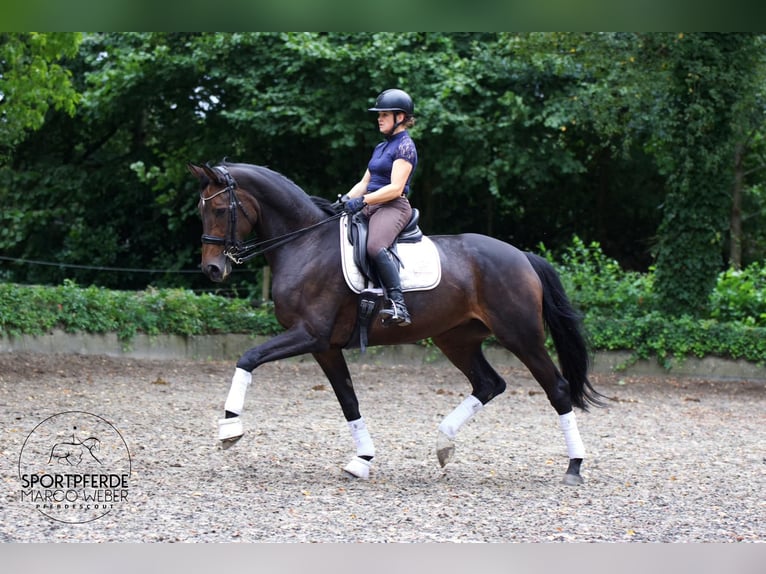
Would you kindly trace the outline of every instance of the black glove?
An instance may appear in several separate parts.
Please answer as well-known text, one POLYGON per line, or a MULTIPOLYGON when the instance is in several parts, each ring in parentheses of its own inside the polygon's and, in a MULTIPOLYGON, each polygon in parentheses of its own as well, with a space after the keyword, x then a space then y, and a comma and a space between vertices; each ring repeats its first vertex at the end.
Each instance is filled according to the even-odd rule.
POLYGON ((342 196, 338 195, 338 200, 330 205, 331 207, 336 214, 345 212, 345 204, 349 199, 347 193, 342 196))
POLYGON ((364 201, 362 197, 355 197, 345 202, 344 207, 345 211, 350 214, 354 214, 362 210, 365 205, 364 201))

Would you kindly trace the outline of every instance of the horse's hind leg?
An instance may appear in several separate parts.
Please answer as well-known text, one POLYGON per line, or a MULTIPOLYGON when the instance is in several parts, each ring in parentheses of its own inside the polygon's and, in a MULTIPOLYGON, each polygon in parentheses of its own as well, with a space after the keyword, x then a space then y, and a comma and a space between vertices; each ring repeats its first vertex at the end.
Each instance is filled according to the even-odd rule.
POLYGON ((577 426, 573 410, 573 404, 569 382, 564 378, 552 359, 545 346, 545 333, 543 323, 530 312, 529 316, 520 315, 514 322, 498 321, 493 323, 493 331, 499 343, 518 357, 529 370, 545 392, 549 401, 559 415, 559 425, 564 435, 570 461, 563 480, 564 484, 573 485, 582 484, 583 480, 580 474, 580 468, 584 455, 584 447, 577 426))
POLYGON ((375 454, 375 447, 365 422, 359 411, 359 405, 345 359, 340 349, 330 349, 323 352, 313 354, 332 386, 348 424, 353 439, 356 446, 357 455, 342 469, 347 473, 355 477, 365 479, 369 478, 371 462, 375 454))
POLYGON ((438 428, 437 447, 437 457, 442 468, 453 459, 455 451, 454 441, 460 428, 477 413, 493 398, 505 391, 506 383, 487 361, 483 354, 481 344, 487 334, 486 329, 477 323, 461 326, 434 338, 434 342, 447 357, 469 380, 472 386, 472 393, 468 396, 449 414, 443 419, 438 428))
POLYGON ((541 343, 535 351, 513 351, 527 367, 546 393, 547 397, 559 416, 559 425, 565 438, 569 459, 569 464, 562 482, 568 485, 579 485, 583 483, 580 470, 585 453, 584 445, 579 432, 573 410, 569 384, 557 368, 544 346, 541 343))

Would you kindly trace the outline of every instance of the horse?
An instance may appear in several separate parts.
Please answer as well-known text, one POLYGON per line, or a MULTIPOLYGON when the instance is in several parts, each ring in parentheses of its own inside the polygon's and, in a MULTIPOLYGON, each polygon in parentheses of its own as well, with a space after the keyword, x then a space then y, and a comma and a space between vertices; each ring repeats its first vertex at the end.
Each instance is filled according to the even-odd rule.
MULTIPOLYGON (((262 364, 310 353, 321 368, 336 395, 356 447, 356 454, 342 470, 353 477, 368 479, 376 449, 360 409, 343 350, 358 348, 358 295, 345 283, 341 269, 339 210, 329 200, 309 195, 287 177, 264 166, 223 161, 215 166, 186 164, 200 185, 198 209, 202 223, 201 270, 213 283, 225 281, 233 266, 262 253, 271 269, 273 312, 285 331, 243 353, 237 362, 219 425, 220 446, 227 448, 242 438, 244 431, 241 415, 254 370, 262 364), (254 232, 256 240, 244 241, 254 232)), ((436 453, 442 468, 454 458, 457 430, 506 389, 506 382, 492 367, 483 353, 483 342, 491 336, 525 365, 545 392, 558 417, 569 459, 562 483, 569 485, 583 485, 581 468, 585 452, 573 408, 587 411, 589 406, 603 404, 588 378, 590 357, 581 317, 569 300, 556 270, 545 258, 484 234, 432 235, 441 264, 441 279, 434 289, 404 293, 413 321, 407 326, 384 326, 380 321, 369 325, 368 342, 370 346, 416 343, 429 338, 471 384, 471 393, 441 421, 437 428, 436 453), (557 367, 546 348, 546 334, 551 336, 561 368, 557 367)))
POLYGON ((51 449, 48 464, 60 463, 62 464, 66 463, 73 466, 78 466, 82 463, 85 452, 88 452, 93 460, 100 464, 103 464, 99 458, 94 454, 94 449, 97 453, 100 449, 100 440, 94 437, 89 437, 84 440, 76 439, 73 434, 72 440, 55 443, 51 449))

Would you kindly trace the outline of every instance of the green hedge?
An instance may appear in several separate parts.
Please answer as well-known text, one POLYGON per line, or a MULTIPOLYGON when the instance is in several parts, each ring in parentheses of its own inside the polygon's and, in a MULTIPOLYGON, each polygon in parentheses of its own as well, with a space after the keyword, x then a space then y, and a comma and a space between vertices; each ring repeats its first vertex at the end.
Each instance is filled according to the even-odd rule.
POLYGON ((630 350, 636 359, 656 357, 667 367, 675 360, 691 357, 716 356, 746 360, 760 364, 766 363, 766 266, 756 263, 741 271, 730 270, 720 274, 714 290, 710 297, 709 315, 704 317, 668 316, 655 310, 654 273, 623 272, 617 262, 605 256, 598 243, 586 244, 576 236, 569 247, 557 256, 540 246, 542 253, 554 264, 573 303, 584 313, 586 330, 594 350, 630 350))
POLYGON ((749 326, 739 322, 722 323, 714 319, 701 319, 688 316, 669 318, 658 312, 653 311, 637 317, 623 316, 624 317, 586 314, 585 323, 591 345, 594 350, 631 350, 634 354, 634 359, 656 358, 667 368, 674 362, 691 356, 696 357, 715 356, 745 360, 759 364, 766 363, 766 328, 749 326))
POLYGON ((151 289, 144 291, 117 291, 96 287, 81 288, 67 279, 62 286, 54 287, 0 284, 0 332, 13 336, 22 334, 41 335, 57 327, 68 332, 86 332, 95 333, 116 332, 121 340, 129 340, 138 332, 154 335, 160 334, 197 335, 228 333, 274 334, 281 330, 270 306, 254 307, 248 300, 196 293, 182 289, 151 289))
MULTIPOLYGON (((742 271, 727 271, 721 274, 710 298, 710 311, 707 317, 665 316, 654 309, 653 275, 622 271, 616 262, 605 256, 597 243, 587 245, 576 236, 567 250, 555 256, 541 246, 540 250, 557 268, 573 303, 584 313, 586 330, 593 350, 629 350, 635 359, 656 357, 665 365, 686 357, 718 356, 746 360, 760 364, 766 363, 766 266, 755 264, 742 271)), ((185 289, 149 289, 145 291, 114 291, 96 287, 81 288, 69 280, 55 287, 0 284, 0 333, 12 336, 23 334, 40 335, 57 328, 70 332, 117 333, 121 340, 128 341, 137 333, 156 334, 199 335, 219 333, 275 334, 281 331, 270 305, 255 306, 245 299, 195 293, 185 289)))

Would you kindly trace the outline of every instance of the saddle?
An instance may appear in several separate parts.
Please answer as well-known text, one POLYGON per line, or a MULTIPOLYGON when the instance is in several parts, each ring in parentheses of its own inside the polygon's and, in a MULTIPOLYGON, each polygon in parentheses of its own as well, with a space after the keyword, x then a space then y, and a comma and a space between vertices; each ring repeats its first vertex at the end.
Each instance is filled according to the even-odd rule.
MULTIPOLYGON (((372 318, 382 298, 386 295, 374 270, 374 265, 368 260, 366 247, 368 230, 368 222, 364 216, 358 214, 352 217, 344 216, 340 221, 341 231, 340 235, 342 268, 347 285, 352 291, 359 294, 358 318, 356 329, 358 330, 358 345, 362 352, 366 351, 368 333, 372 318)), ((439 284, 441 277, 441 262, 435 245, 419 228, 419 211, 414 208, 410 220, 389 249, 397 261, 401 269, 400 275, 402 292, 431 290, 439 284)), ((352 335, 350 341, 356 341, 357 337, 352 335)), ((351 343, 347 347, 355 347, 356 343, 351 343)))
MULTIPOLYGON (((367 253, 368 220, 361 213, 357 213, 351 219, 347 229, 348 241, 353 245, 353 256, 354 262, 363 275, 370 281, 379 285, 379 281, 372 269, 367 253)), ((398 236, 393 246, 389 249, 399 263, 400 268, 402 263, 398 253, 397 244, 402 243, 415 243, 422 240, 423 234, 418 225, 419 221, 419 210, 413 207, 410 219, 398 236)))

